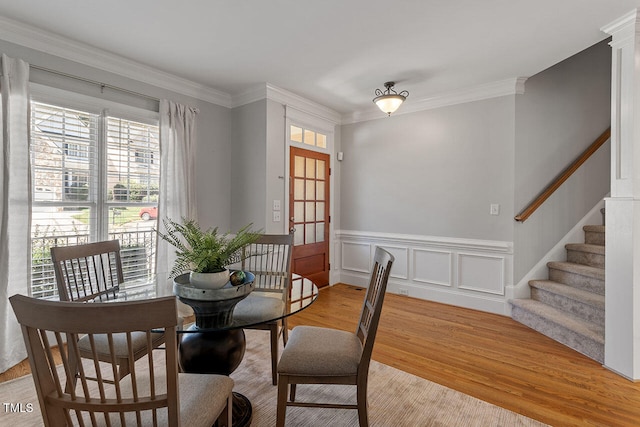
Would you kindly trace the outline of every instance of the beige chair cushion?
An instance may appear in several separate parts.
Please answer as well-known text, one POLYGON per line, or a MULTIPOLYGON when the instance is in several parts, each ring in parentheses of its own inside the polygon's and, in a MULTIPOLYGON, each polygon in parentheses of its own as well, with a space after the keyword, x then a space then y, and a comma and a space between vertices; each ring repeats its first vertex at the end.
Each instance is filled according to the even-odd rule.
POLYGON ((252 293, 236 305, 233 315, 234 319, 241 319, 244 324, 255 323, 259 323, 264 321, 264 319, 281 317, 284 307, 284 303, 279 293, 265 296, 252 293))
MULTIPOLYGON (((128 358, 126 336, 125 333, 114 334, 114 344, 115 354, 117 358, 128 358)), ((109 348, 107 339, 107 335, 95 335, 94 340, 99 358, 110 358, 109 348)), ((134 351, 134 355, 142 349, 146 354, 146 333, 142 332, 132 332, 132 342, 134 351)), ((88 336, 84 335, 78 342, 78 347, 81 352, 91 353, 91 348, 88 336)), ((152 333, 152 340, 154 348, 162 344, 164 339, 164 333, 152 333)))
POLYGON ((278 373, 288 375, 337 376, 356 375, 362 352, 362 345, 355 333, 332 329, 309 326, 299 326, 294 328, 290 334, 278 365, 278 373))
MULTIPOLYGON (((195 374, 179 373, 179 382, 180 406, 179 410, 182 426, 195 427, 211 427, 227 404, 229 395, 231 394, 234 383, 232 379, 224 375, 195 374)), ((148 395, 149 375, 145 377, 138 376, 137 381, 139 395, 148 395)), ((122 397, 132 397, 130 376, 127 376, 120 381, 122 397)), ((168 426, 167 413, 166 408, 161 408, 158 412, 158 426, 168 426)), ((143 411, 141 415, 141 426, 152 425, 152 411, 143 411)), ((125 426, 136 425, 135 413, 125 413, 125 426)), ((113 413, 108 415, 112 426, 122 426, 119 415, 113 413)), ((163 375, 156 378, 158 390, 166 391, 166 379, 163 375)), ((97 421, 100 426, 107 425, 104 415, 96 414, 97 421)), ((114 389, 107 389, 107 398, 115 396, 114 389)), ((73 420, 77 421, 73 415, 73 420)))

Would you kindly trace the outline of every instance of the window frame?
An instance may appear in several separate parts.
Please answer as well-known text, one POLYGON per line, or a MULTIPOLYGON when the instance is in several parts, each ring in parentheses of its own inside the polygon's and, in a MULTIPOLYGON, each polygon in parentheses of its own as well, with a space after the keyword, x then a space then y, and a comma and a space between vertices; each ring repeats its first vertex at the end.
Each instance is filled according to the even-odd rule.
MULTIPOLYGON (((91 162, 98 172, 88 179, 94 180, 94 186, 90 186, 92 193, 87 201, 62 200, 50 201, 36 201, 33 193, 39 191, 32 183, 30 190, 30 213, 36 208, 47 207, 81 206, 89 208, 95 215, 89 228, 89 242, 109 239, 109 212, 112 207, 144 207, 138 202, 115 200, 109 200, 108 191, 107 121, 110 117, 137 122, 158 127, 158 142, 159 140, 160 117, 157 111, 147 110, 47 86, 34 83, 30 83, 30 102, 37 102, 98 115, 97 124, 97 143, 93 157, 78 158, 77 160, 91 162)), ((29 295, 32 295, 33 281, 29 282, 29 295)), ((148 158, 151 162, 143 164, 152 164, 155 159, 152 153, 148 158)), ((28 229, 29 240, 32 241, 32 230, 28 229)), ((30 114, 29 129, 32 126, 30 114)), ((131 157, 135 156, 131 150, 131 157)), ((31 261, 28 268, 32 268, 31 261)), ((52 298, 44 295, 43 298, 52 298)), ((67 147, 62 148, 66 151, 67 147)))

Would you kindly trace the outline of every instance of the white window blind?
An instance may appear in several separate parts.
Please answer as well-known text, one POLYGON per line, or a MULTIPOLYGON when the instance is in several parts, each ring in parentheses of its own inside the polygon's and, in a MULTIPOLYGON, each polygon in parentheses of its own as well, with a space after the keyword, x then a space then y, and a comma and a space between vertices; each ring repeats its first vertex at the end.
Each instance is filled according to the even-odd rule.
POLYGON ((155 216, 148 220, 142 219, 141 213, 157 207, 159 178, 159 148, 157 123, 148 123, 37 102, 31 102, 31 149, 33 198, 31 239, 32 243, 31 292, 34 297, 56 297, 57 288, 50 258, 50 247, 72 245, 110 239, 120 239, 125 280, 146 279, 153 273, 155 255, 155 216), (144 161, 137 161, 141 154, 144 161))

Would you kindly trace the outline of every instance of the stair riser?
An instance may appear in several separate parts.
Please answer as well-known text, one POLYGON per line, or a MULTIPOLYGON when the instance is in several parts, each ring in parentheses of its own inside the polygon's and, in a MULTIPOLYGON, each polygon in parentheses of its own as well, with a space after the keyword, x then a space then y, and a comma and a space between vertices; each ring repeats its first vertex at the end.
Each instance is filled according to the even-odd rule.
POLYGON ((599 232, 585 231, 585 243, 604 246, 605 244, 605 233, 601 232, 599 232))
POLYGON ((605 316, 604 310, 585 303, 556 294, 547 290, 531 287, 531 299, 536 300, 576 316, 587 321, 596 324, 604 328, 605 316))
POLYGON ((600 268, 604 268, 605 264, 605 256, 600 254, 596 254, 587 252, 572 250, 568 249, 567 252, 567 261, 579 264, 584 265, 600 268))
POLYGON ((513 307, 512 312, 512 318, 517 321, 557 341, 601 363, 604 363, 604 344, 597 342, 590 338, 577 333, 528 311, 517 307, 513 307))
POLYGON ((549 279, 561 283, 581 289, 583 289, 601 295, 605 295, 605 289, 604 280, 555 269, 553 268, 549 268, 549 279))

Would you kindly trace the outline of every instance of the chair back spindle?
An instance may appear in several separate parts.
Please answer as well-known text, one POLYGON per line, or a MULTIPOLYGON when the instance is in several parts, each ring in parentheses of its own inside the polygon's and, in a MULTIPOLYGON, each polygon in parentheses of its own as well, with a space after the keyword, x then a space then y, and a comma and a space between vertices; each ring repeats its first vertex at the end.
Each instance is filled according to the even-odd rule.
POLYGON ((120 284, 124 282, 119 240, 108 241, 72 246, 51 247, 51 253, 60 300, 82 302, 86 301, 110 299, 116 298, 120 284))
POLYGON ((255 287, 263 291, 268 291, 281 292, 289 287, 290 279, 290 267, 292 251, 293 235, 289 234, 287 235, 263 235, 254 243, 244 248, 245 252, 241 266, 242 270, 246 270, 252 272, 255 276, 255 287))

